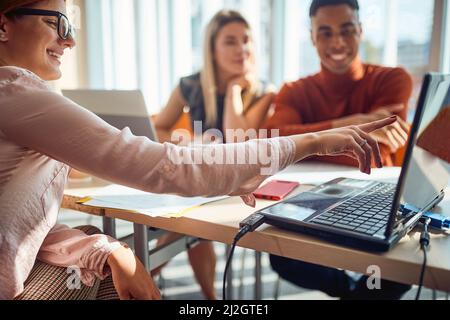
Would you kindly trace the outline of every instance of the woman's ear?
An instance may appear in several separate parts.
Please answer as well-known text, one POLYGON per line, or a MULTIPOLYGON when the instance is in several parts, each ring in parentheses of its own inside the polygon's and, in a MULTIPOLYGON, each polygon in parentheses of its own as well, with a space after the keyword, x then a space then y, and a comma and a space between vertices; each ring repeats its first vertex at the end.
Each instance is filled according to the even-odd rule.
POLYGON ((7 24, 10 23, 4 14, 0 14, 0 42, 7 42, 8 40, 7 24))

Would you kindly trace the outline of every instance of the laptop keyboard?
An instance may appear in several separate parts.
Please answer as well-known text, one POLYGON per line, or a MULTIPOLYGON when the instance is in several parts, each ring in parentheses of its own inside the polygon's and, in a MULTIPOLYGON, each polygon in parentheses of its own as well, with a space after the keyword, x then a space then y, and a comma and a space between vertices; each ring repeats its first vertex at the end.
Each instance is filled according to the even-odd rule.
POLYGON ((388 223, 394 197, 395 195, 396 185, 381 183, 376 185, 372 188, 357 196, 343 203, 331 210, 321 214, 314 218, 311 222, 316 224, 334 227, 345 230, 372 236, 385 229, 388 223))

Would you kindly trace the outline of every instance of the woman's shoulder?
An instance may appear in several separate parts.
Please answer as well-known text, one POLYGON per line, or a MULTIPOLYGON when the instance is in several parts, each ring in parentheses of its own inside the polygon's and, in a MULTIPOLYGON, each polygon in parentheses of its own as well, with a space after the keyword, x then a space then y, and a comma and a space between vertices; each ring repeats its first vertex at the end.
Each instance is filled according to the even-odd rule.
POLYGON ((201 80, 200 72, 196 73, 185 77, 182 77, 180 80, 180 86, 189 88, 196 87, 201 85, 201 80))
POLYGON ((29 70, 18 67, 10 66, 6 66, 4 67, 0 67, 0 89, 9 86, 14 85, 18 87, 31 88, 36 88, 48 90, 49 88, 45 82, 35 74, 29 70))
POLYGON ((3 66, 5 67, 0 67, 0 77, 3 81, 6 78, 13 78, 13 79, 21 77, 32 78, 32 79, 42 81, 39 77, 32 72, 26 69, 14 66, 3 66))
POLYGON ((183 96, 188 103, 192 103, 197 100, 199 93, 201 93, 202 92, 201 87, 201 79, 200 72, 188 76, 180 79, 180 84, 179 84, 181 92, 183 96))

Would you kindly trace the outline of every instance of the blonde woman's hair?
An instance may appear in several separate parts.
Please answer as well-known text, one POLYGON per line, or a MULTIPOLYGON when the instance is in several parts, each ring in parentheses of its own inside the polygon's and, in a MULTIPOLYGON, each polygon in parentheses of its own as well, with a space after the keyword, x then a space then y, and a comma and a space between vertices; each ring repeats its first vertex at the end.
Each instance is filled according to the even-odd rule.
MULTIPOLYGON (((212 127, 216 125, 218 116, 217 113, 217 94, 216 73, 217 71, 214 59, 215 43, 218 35, 222 28, 231 23, 243 23, 250 31, 251 29, 249 23, 239 12, 232 10, 221 10, 215 15, 209 23, 206 29, 203 48, 203 68, 200 74, 201 85, 203 94, 206 118, 207 125, 212 127)), ((252 51, 250 59, 252 63, 252 72, 254 76, 249 90, 246 90, 243 95, 243 101, 244 109, 241 113, 245 113, 252 103, 256 94, 259 89, 259 84, 256 80, 255 56, 253 50, 252 51)))

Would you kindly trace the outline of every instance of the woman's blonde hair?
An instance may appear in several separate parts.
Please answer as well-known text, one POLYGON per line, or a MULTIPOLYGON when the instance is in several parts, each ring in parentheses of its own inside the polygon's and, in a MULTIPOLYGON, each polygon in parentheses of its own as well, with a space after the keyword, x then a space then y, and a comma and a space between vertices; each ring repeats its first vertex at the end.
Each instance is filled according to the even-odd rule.
MULTIPOLYGON (((216 126, 218 116, 217 111, 217 92, 216 75, 217 69, 214 59, 215 43, 218 35, 222 28, 231 23, 243 23, 250 31, 251 29, 249 23, 239 12, 232 10, 221 10, 214 16, 207 26, 205 34, 203 50, 203 68, 200 75, 203 94, 207 126, 216 126)), ((245 113, 252 103, 258 89, 259 84, 256 80, 256 76, 254 76, 249 89, 244 92, 243 97, 244 110, 241 111, 245 113)), ((256 71, 254 50, 252 50, 250 59, 252 63, 252 68, 251 72, 255 75, 256 71)))

